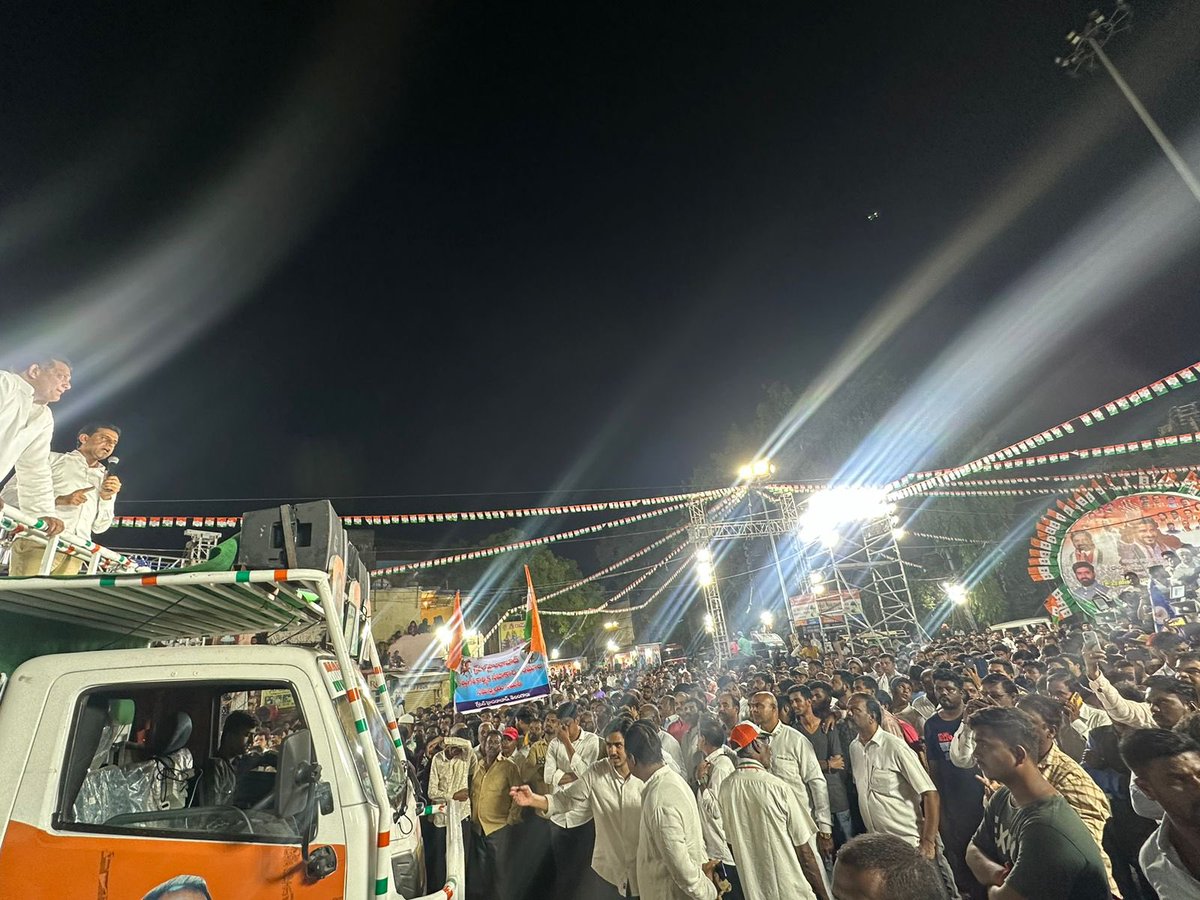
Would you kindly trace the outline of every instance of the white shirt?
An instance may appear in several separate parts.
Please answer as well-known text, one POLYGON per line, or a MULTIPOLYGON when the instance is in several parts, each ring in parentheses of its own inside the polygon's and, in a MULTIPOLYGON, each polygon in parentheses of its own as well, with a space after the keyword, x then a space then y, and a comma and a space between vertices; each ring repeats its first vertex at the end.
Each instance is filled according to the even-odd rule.
POLYGON ((579 780, 561 788, 548 798, 552 822, 555 813, 561 810, 569 813, 579 801, 588 804, 595 823, 595 840, 591 866, 600 877, 617 888, 622 895, 638 896, 636 865, 644 784, 631 774, 622 780, 606 757, 593 764, 579 780))
POLYGON ((16 373, 0 370, 0 480, 5 478, 15 469, 22 486, 16 504, 26 514, 39 517, 51 515, 55 509, 53 483, 49 462, 53 423, 53 416, 47 404, 35 404, 33 387, 16 373))
POLYGON ((816 833, 816 825, 793 789, 754 760, 739 759, 736 771, 724 782, 720 797, 721 812, 729 842, 732 846, 739 879, 746 897, 756 900, 814 900, 815 896, 799 862, 796 847, 810 844, 816 833))
POLYGON ((865 746, 859 736, 851 741, 850 755, 859 795, 860 811, 868 831, 896 835, 916 847, 921 837, 921 794, 935 790, 935 786, 916 755, 904 740, 886 732, 880 727, 865 746))
MULTIPOLYGON (((1152 716, 1149 703, 1126 700, 1101 672, 1095 679, 1089 679, 1089 685, 1100 701, 1111 721, 1142 729, 1158 727, 1152 716)), ((1085 714, 1084 709, 1091 709, 1085 704, 1080 710, 1080 722, 1085 714)))
MULTIPOLYGON (((108 472, 103 465, 89 466, 87 459, 77 450, 67 453, 50 453, 49 458, 55 497, 63 496, 89 486, 93 489, 86 494, 84 503, 80 505, 56 505, 54 515, 62 520, 66 531, 84 537, 106 531, 112 524, 114 512, 115 498, 104 499, 99 496, 100 487, 108 472)), ((20 507, 19 496, 22 484, 19 475, 11 479, 0 494, 0 498, 6 503, 13 503, 20 507)))
MULTIPOLYGON (((469 790, 470 773, 474 766, 468 754, 474 753, 469 749, 465 750, 453 759, 447 756, 444 749, 436 754, 431 761, 428 796, 431 801, 450 801, 455 793, 462 790, 469 790)), ((460 802, 461 819, 466 820, 471 816, 470 802, 460 802)), ((439 827, 446 827, 446 812, 436 812, 434 816, 434 824, 439 827)))
POLYGON ((687 783, 679 775, 663 764, 646 782, 643 790, 637 865, 637 877, 641 900, 716 900, 717 894, 714 884, 703 873, 702 867, 707 861, 696 802, 687 783))
POLYGON ((683 756, 679 742, 668 732, 664 729, 659 730, 660 745, 663 752, 664 761, 680 774, 684 775, 683 756))
MULTIPOLYGON (((566 749, 556 736, 549 744, 543 770, 543 780, 548 784, 551 796, 566 787, 558 784, 564 775, 572 773, 581 779, 588 770, 602 756, 599 736, 581 730, 577 739, 573 741, 574 753, 569 758, 566 749)), ((592 809, 585 799, 575 799, 568 808, 550 816, 551 822, 561 827, 572 828, 585 824, 593 818, 592 809)))
POLYGON ((734 763, 729 754, 722 749, 717 749, 704 758, 711 765, 707 782, 699 787, 697 794, 697 801, 706 853, 709 859, 717 859, 726 865, 735 865, 726 836, 719 804, 720 791, 724 782, 734 771, 734 763))
POLYGON ((1151 834, 1142 847, 1139 856, 1139 862, 1145 876, 1161 900, 1194 900, 1200 896, 1200 883, 1183 864, 1169 837, 1167 823, 1165 819, 1156 831, 1151 834))
POLYGON ((975 736, 965 717, 952 739, 949 753, 949 757, 953 765, 960 768, 975 768, 974 754, 976 745, 975 736))
POLYGON ((762 729, 771 736, 771 772, 793 787, 812 814, 820 832, 829 834, 833 828, 828 795, 828 787, 811 743, 802 733, 779 721, 772 732, 762 729))

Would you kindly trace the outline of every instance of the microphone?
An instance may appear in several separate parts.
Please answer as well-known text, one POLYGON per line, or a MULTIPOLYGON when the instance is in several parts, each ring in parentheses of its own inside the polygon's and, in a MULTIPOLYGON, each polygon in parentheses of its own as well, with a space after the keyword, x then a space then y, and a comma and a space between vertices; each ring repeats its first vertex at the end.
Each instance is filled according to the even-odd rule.
POLYGON ((111 456, 106 459, 105 464, 106 471, 111 472, 120 462, 120 457, 116 456, 111 456))

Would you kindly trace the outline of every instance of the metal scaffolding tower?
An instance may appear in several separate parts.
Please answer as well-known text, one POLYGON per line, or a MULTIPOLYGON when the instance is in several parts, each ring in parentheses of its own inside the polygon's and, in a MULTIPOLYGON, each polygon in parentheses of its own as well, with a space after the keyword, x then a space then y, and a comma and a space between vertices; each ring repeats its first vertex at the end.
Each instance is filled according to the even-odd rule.
MULTIPOLYGON (((720 595, 717 579, 714 577, 701 580, 701 589, 704 595, 707 617, 706 622, 711 630, 714 645, 715 659, 720 660, 728 657, 729 639, 724 610, 720 595)), ((701 501, 694 501, 689 504, 689 538, 697 559, 701 559, 710 553, 709 546, 712 540, 706 505, 701 501)))
MULTIPOLYGON (((822 572, 822 588, 814 588, 814 594, 831 589, 840 600, 843 623, 829 630, 820 623, 822 637, 842 630, 849 637, 852 628, 924 634, 914 607, 891 516, 883 516, 845 525, 840 529, 841 539, 834 548, 814 544, 803 547, 799 571, 805 579, 813 572, 822 572), (849 598, 862 597, 862 609, 849 598)), ((735 504, 719 504, 710 510, 700 501, 689 504, 689 539, 697 559, 707 566, 715 564, 714 543, 751 538, 771 538, 797 534, 802 512, 794 490, 766 485, 749 489, 762 499, 761 509, 736 518, 716 518, 735 504)), ((717 659, 728 657, 729 635, 717 577, 700 580, 717 659)), ((777 569, 787 603, 788 592, 781 567, 777 569)))

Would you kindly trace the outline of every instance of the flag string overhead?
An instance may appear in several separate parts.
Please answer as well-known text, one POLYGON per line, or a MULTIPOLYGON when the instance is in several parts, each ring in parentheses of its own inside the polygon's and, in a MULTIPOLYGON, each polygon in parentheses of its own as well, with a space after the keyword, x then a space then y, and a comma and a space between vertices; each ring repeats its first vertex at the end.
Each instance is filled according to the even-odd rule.
POLYGON ((400 564, 373 570, 372 575, 384 575, 419 570, 473 560, 489 558, 508 552, 538 547, 624 526, 655 517, 684 510, 688 503, 680 503, 638 514, 566 531, 506 544, 439 557, 432 559, 400 564))
MULTIPOLYGON (((733 487, 651 497, 554 506, 506 509, 424 513, 348 515, 339 517, 344 525, 349 527, 456 523, 594 513, 677 504, 723 497, 736 493, 739 488, 733 487)), ((192 516, 158 515, 154 516, 119 516, 114 519, 114 525, 129 527, 181 527, 206 528, 238 528, 241 524, 241 516, 192 516)), ((772 485, 777 488, 801 491, 818 489, 812 485, 772 485)))
MULTIPOLYGON (((1003 462, 1011 463, 1047 444, 1075 432, 1077 426, 1085 428, 1164 395, 1189 383, 1195 383, 1200 377, 1200 361, 1089 411, 1071 418, 1051 428, 956 467, 908 474, 891 483, 892 499, 899 499, 921 493, 934 486, 944 486, 967 474, 999 468, 1013 468, 999 464, 1003 462)), ((1079 450, 1053 456, 1069 459, 1079 450)))

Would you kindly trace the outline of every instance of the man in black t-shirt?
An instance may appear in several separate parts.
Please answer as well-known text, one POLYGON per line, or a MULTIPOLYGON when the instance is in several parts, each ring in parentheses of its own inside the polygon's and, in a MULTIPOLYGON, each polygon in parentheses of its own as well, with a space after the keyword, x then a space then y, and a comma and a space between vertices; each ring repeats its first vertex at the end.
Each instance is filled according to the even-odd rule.
POLYGON ((969 721, 976 737, 976 756, 986 777, 1003 785, 990 799, 982 821, 965 856, 978 881, 990 887, 991 900, 1105 900, 1111 896, 1107 876, 1097 845, 1073 807, 1045 779, 1037 767, 1039 742, 1032 719, 1022 710, 995 707, 976 712, 969 721))
POLYGON ((934 674, 934 694, 941 708, 925 722, 924 735, 929 772, 942 800, 939 828, 947 858, 954 872, 956 885, 961 894, 974 900, 986 900, 986 889, 977 882, 965 861, 966 849, 980 822, 983 812, 983 787, 976 777, 979 770, 959 768, 952 763, 949 757, 950 744, 962 721, 964 710, 963 682, 961 676, 948 669, 939 669, 934 674))

